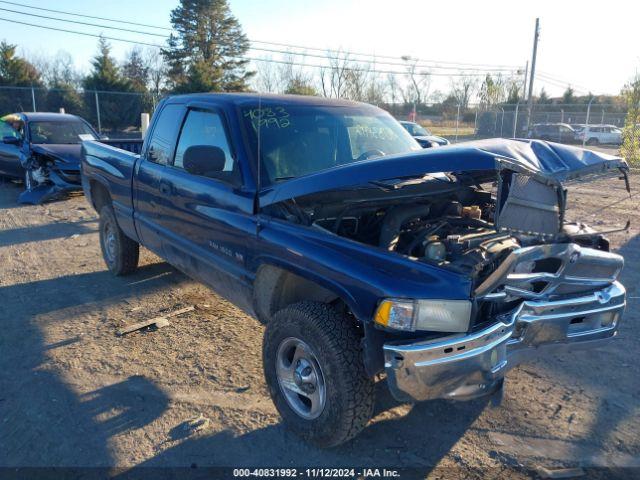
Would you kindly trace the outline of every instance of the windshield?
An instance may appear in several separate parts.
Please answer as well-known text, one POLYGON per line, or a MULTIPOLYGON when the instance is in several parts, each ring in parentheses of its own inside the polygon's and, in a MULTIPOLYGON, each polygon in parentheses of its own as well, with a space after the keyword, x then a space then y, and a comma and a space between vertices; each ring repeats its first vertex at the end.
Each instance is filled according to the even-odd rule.
POLYGON ((365 106, 326 106, 272 105, 260 107, 256 104, 243 107, 241 113, 254 151, 260 153, 262 171, 268 178, 263 184, 271 183, 305 175, 337 166, 365 160, 380 156, 420 150, 420 146, 389 114, 376 108, 365 106))
POLYGON ((37 144, 79 144, 81 141, 80 135, 89 135, 96 140, 95 132, 86 124, 80 121, 68 121, 64 122, 56 121, 36 121, 34 122, 29 122, 29 129, 32 143, 37 144))
POLYGON ((432 135, 430 131, 418 124, 412 123, 403 123, 403 125, 408 132, 413 136, 428 136, 432 135))

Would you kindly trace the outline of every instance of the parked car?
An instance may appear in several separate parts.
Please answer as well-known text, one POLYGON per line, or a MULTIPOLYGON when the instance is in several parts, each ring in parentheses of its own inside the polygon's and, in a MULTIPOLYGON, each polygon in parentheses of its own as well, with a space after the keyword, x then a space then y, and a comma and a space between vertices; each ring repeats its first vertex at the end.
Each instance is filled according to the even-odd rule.
POLYGON ((432 134, 428 129, 414 122, 404 121, 400 121, 400 124, 408 131, 411 136, 415 138, 422 147, 426 148, 449 145, 450 143, 447 139, 432 134))
POLYGON ((0 146, 0 175, 24 180, 25 190, 21 195, 19 201, 23 203, 41 203, 61 192, 81 189, 79 164, 82 139, 98 139, 99 135, 86 121, 75 115, 52 113, 14 113, 0 118, 0 133, 3 137, 0 146))
POLYGON ((397 400, 470 399, 500 391, 508 369, 527 358, 544 358, 551 351, 587 347, 615 336, 625 304, 625 288, 616 280, 624 263, 621 256, 610 252, 606 237, 581 223, 566 223, 563 181, 613 168, 625 176, 629 168, 623 159, 563 145, 530 140, 494 139, 435 149, 422 149, 389 114, 373 106, 341 100, 309 97, 247 94, 195 94, 165 98, 158 106, 139 156, 96 141, 83 141, 82 182, 86 197, 100 215, 99 239, 105 263, 114 275, 125 275, 137 269, 140 244, 207 285, 266 324, 262 354, 265 377, 272 400, 288 427, 311 443, 325 448, 340 444, 356 435, 373 416, 375 375, 385 371, 387 385, 397 400), (497 196, 481 186, 498 182, 497 196))
POLYGON ((576 131, 575 138, 576 141, 582 143, 586 140, 586 144, 590 145, 607 144, 620 145, 622 142, 622 130, 614 125, 592 125, 586 126, 576 131))
POLYGON ((575 139, 575 131, 569 124, 561 123, 542 123, 533 125, 529 134, 529 138, 539 139, 561 143, 573 143, 575 139))

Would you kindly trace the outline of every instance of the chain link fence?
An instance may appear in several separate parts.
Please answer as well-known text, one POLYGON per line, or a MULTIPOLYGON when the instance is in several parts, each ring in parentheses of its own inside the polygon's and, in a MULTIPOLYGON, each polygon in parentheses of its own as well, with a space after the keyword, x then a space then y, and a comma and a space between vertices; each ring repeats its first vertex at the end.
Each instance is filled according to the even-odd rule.
MULTIPOLYGON (((527 103, 489 105, 473 104, 465 106, 446 102, 433 104, 378 104, 400 120, 415 121, 427 129, 431 134, 443 137, 453 143, 470 140, 495 137, 512 138, 535 138, 569 144, 586 145, 605 149, 612 153, 618 153, 621 144, 640 147, 640 121, 624 124, 627 117, 627 107, 624 103, 616 104, 534 104, 530 113, 527 103)), ((148 93, 115 92, 46 88, 1 86, 0 91, 0 115, 21 111, 64 112, 81 116, 91 123, 98 131, 111 137, 134 138, 141 136, 141 113, 152 114, 161 96, 148 93)), ((623 150, 631 162, 640 166, 636 147, 631 155, 628 148, 623 150)))
POLYGON ((125 138, 129 137, 133 138, 141 136, 141 113, 152 113, 159 100, 158 96, 148 93, 114 92, 86 90, 25 87, 10 87, 2 86, 0 90, 0 115, 18 112, 62 112, 80 116, 87 120, 101 133, 114 137, 125 138))
POLYGON ((384 104, 380 106, 391 112, 397 119, 414 121, 422 125, 436 135, 442 135, 453 141, 495 137, 503 137, 508 138, 517 137, 544 136, 544 139, 566 143, 580 143, 571 133, 585 126, 593 127, 607 125, 621 130, 625 125, 626 108, 620 105, 610 104, 587 105, 579 104, 534 104, 530 115, 527 103, 503 104, 491 106, 479 105, 470 105, 466 107, 455 105, 429 104, 416 107, 405 104, 384 104), (559 129, 562 125, 570 128, 567 130, 559 129))

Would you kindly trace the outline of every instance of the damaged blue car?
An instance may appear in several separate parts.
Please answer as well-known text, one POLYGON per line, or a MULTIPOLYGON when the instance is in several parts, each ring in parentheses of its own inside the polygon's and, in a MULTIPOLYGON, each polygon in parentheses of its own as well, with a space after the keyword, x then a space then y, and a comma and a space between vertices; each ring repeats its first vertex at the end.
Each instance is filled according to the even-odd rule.
POLYGON ((0 134, 2 138, 0 145, 0 175, 23 180, 25 189, 19 198, 19 203, 38 204, 50 200, 62 193, 81 189, 79 160, 82 140, 95 140, 101 137, 84 119, 74 115, 51 113, 14 113, 0 118, 0 134))

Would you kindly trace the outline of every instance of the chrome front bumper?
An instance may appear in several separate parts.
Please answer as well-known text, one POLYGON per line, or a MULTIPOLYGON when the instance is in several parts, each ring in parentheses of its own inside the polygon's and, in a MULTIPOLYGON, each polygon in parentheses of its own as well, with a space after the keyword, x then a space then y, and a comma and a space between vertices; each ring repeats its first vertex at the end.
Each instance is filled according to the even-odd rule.
POLYGON ((412 400, 417 401, 440 398, 455 399, 467 399, 489 394, 501 387, 506 371, 532 356, 538 356, 542 353, 570 348, 591 347, 615 336, 625 304, 625 289, 620 283, 614 282, 606 288, 584 296, 556 301, 525 300, 515 312, 492 326, 473 334, 457 335, 409 344, 403 343, 384 344, 385 366, 389 386, 394 397, 402 401, 412 400))

